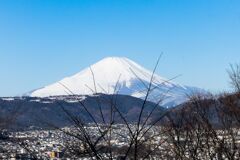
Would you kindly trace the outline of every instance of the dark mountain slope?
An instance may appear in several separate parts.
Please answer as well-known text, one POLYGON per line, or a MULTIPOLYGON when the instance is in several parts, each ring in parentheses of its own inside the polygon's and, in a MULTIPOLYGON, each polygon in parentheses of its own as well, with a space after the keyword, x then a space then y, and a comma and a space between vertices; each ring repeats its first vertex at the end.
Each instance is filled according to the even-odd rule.
MULTIPOLYGON (((109 121, 111 113, 111 108, 114 116, 115 122, 120 123, 124 120, 120 117, 119 112, 125 117, 127 121, 132 122, 136 122, 138 118, 140 111, 144 101, 141 99, 125 95, 112 95, 98 94, 100 95, 84 96, 61 96, 42 98, 29 97, 17 98, 0 98, 0 105, 1 113, 0 117, 10 117, 15 120, 11 128, 23 128, 23 129, 31 127, 46 128, 54 126, 62 127, 71 125, 73 124, 69 119, 72 116, 76 117, 81 120, 87 123, 93 122, 92 115, 97 122, 102 123, 103 119, 101 115, 101 110, 105 121, 109 121), (72 115, 70 117, 66 114, 72 115)), ((165 109, 151 102, 146 102, 144 109, 143 115, 143 119, 156 107, 151 117, 155 117, 159 115, 165 111, 165 109)), ((149 121, 153 120, 150 117, 149 121)))

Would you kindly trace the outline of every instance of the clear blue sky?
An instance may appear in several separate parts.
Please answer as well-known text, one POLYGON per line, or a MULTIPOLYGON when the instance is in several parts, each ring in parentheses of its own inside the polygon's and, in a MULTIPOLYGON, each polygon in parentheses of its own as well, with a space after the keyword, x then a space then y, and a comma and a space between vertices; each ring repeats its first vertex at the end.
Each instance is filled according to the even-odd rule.
POLYGON ((228 81, 226 71, 228 67, 229 63, 240 63, 240 0, 0 0, 0 96, 14 96, 59 80, 64 77, 71 75, 107 56, 125 56, 141 64, 149 69, 153 68, 156 59, 161 52, 165 53, 160 62, 157 72, 163 76, 170 78, 181 73, 183 75, 174 81, 184 84, 201 87, 213 91, 220 91, 229 89, 228 81))

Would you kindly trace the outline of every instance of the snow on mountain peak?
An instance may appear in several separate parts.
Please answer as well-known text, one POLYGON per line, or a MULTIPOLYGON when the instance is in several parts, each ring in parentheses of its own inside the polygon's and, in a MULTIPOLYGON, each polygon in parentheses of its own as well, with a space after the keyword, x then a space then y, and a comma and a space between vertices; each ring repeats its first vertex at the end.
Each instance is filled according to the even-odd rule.
MULTIPOLYGON (((96 93, 114 94, 115 93, 130 95, 140 98, 144 97, 146 93, 146 89, 152 76, 152 72, 144 68, 130 59, 123 57, 107 57, 94 64, 78 73, 70 77, 67 77, 57 82, 34 91, 30 93, 30 96, 37 97, 43 97, 74 94, 83 95, 88 95, 96 93)), ((166 81, 168 80, 157 75, 154 75, 153 88, 154 88, 149 98, 150 101, 158 101, 160 97, 164 97, 163 105, 175 105, 181 103, 186 100, 185 95, 191 92, 194 88, 183 86, 173 83, 166 81)))

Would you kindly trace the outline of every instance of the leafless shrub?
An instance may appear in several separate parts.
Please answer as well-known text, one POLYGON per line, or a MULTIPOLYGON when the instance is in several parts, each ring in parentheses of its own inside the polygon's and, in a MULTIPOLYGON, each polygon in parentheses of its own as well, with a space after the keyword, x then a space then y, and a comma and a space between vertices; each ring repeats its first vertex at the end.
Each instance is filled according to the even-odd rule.
POLYGON ((240 115, 239 108, 239 97, 235 94, 233 95, 226 95, 217 98, 215 97, 204 99, 201 95, 192 97, 188 103, 187 103, 175 113, 168 114, 169 121, 167 126, 168 130, 169 144, 172 144, 172 146, 169 150, 171 151, 173 158, 180 159, 239 159, 240 153, 240 140, 239 128, 240 124, 238 120, 240 115))
MULTIPOLYGON (((167 112, 162 113, 158 117, 153 120, 152 116, 154 115, 154 112, 158 110, 158 107, 161 102, 161 100, 155 105, 147 116, 144 113, 148 98, 150 94, 155 88, 152 87, 154 80, 154 75, 160 58, 159 58, 151 76, 150 82, 148 86, 143 82, 146 87, 146 95, 141 106, 139 111, 137 112, 138 116, 137 120, 134 122, 130 122, 124 115, 119 108, 116 102, 118 97, 118 81, 116 82, 115 89, 115 93, 111 99, 107 100, 109 104, 109 113, 107 117, 103 113, 101 103, 97 96, 98 108, 99 110, 94 113, 91 113, 86 105, 79 100, 79 106, 83 108, 91 119, 92 123, 90 127, 82 118, 69 112, 65 107, 59 104, 69 119, 72 123, 74 127, 74 132, 61 129, 59 129, 67 135, 70 136, 72 140, 66 143, 67 148, 66 153, 68 156, 72 154, 72 158, 81 157, 88 157, 92 159, 153 159, 160 156, 159 148, 165 144, 165 140, 163 138, 160 142, 159 137, 163 135, 165 131, 158 128, 155 128, 159 122, 163 119, 167 112), (122 123, 121 126, 126 129, 124 134, 116 133, 116 128, 117 123, 116 117, 119 117, 122 123), (118 136, 124 139, 127 143, 123 146, 117 146, 114 143, 114 136, 118 136), (92 125, 97 130, 97 134, 93 135, 89 129, 92 125), (96 120, 96 115, 100 115, 101 122, 96 120)), ((94 85, 93 94, 97 93, 95 80, 93 71, 91 69, 94 85)), ((64 84, 60 84, 70 93, 74 95, 64 84)))
POLYGON ((227 70, 230 81, 231 86, 235 89, 235 91, 239 92, 240 94, 240 66, 237 64, 233 65, 232 63, 230 66, 230 69, 227 70))

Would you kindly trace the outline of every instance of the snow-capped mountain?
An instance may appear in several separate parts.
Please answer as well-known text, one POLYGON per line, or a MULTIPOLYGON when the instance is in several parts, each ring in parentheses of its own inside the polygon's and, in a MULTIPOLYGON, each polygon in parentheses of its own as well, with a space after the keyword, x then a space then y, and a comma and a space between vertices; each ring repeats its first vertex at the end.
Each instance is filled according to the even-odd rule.
MULTIPOLYGON (((97 93, 112 94, 117 94, 130 95, 139 98, 144 98, 152 76, 152 72, 144 68, 138 64, 127 58, 117 57, 108 57, 96 63, 76 74, 70 77, 67 77, 57 82, 39 89, 32 91, 28 95, 32 97, 45 97, 63 95, 89 95, 97 93)), ((155 74, 152 82, 151 91, 149 95, 148 100, 149 101, 157 102, 161 100, 160 105, 167 107, 171 107, 182 103, 187 100, 187 95, 191 94, 194 92, 203 92, 203 90, 198 88, 181 85, 173 82, 169 82, 167 79, 155 74)))

